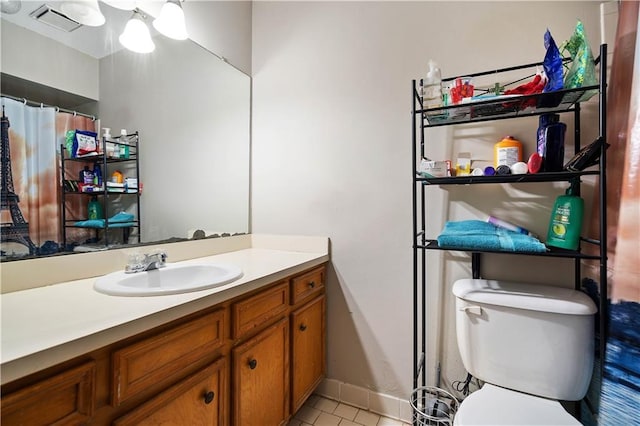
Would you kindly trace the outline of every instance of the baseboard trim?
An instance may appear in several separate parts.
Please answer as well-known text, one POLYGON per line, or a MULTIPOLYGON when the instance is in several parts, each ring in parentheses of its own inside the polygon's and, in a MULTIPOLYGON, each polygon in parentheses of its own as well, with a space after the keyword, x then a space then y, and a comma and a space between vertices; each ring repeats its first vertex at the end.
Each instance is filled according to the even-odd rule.
POLYGON ((358 386, 332 379, 325 378, 319 384, 314 393, 323 397, 373 412, 377 414, 411 424, 412 418, 412 412, 408 399, 404 399, 374 391, 358 386))

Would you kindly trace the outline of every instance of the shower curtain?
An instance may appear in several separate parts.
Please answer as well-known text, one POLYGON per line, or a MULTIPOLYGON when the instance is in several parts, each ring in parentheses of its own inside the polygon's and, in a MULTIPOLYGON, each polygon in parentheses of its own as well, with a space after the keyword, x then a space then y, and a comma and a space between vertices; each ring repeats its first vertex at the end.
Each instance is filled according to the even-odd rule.
MULTIPOLYGON (((608 332, 604 362, 603 377, 594 376, 594 382, 600 383, 596 423, 600 425, 640 425, 640 331, 640 104, 640 40, 638 36, 639 2, 624 1, 619 3, 616 41, 609 84, 607 118, 607 141, 610 145, 607 151, 607 223, 608 293, 610 297, 607 312, 608 332)), ((600 280, 597 265, 589 265, 585 272, 585 284, 596 283, 600 280)), ((598 208, 594 205, 594 219, 591 224, 591 234, 597 238, 598 208)), ((595 424, 593 420, 584 424, 595 424)))
MULTIPOLYGON (((11 175, 15 193, 19 198, 18 206, 29 227, 29 238, 35 245, 38 254, 50 254, 59 250, 61 242, 61 202, 60 197, 61 185, 59 168, 60 164, 60 144, 64 143, 66 131, 76 129, 96 131, 96 122, 84 117, 57 111, 52 107, 30 106, 10 98, 2 97, 4 112, 10 123, 9 136, 11 175)), ((3 245, 4 254, 10 256, 14 254, 18 256, 30 253, 28 247, 15 244, 3 245)), ((11 223, 11 218, 7 211, 2 211, 2 224, 11 223)), ((77 201, 71 208, 76 211, 85 207, 77 201)), ((2 174, 10 172, 4 169, 2 174)), ((78 172, 73 178, 77 179, 78 172)))

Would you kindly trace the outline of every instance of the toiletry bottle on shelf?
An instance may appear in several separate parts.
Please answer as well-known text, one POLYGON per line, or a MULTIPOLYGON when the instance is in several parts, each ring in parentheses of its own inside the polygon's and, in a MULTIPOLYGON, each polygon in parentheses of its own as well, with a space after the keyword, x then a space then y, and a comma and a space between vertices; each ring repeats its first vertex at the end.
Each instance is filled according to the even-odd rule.
POLYGON ((552 172, 562 171, 564 166, 564 141, 566 129, 566 124, 559 122, 560 114, 544 114, 539 117, 539 126, 537 132, 537 152, 543 158, 541 171, 552 172))
POLYGON ((129 138, 126 129, 121 129, 121 134, 119 142, 120 142, 120 146, 119 157, 122 158, 129 158, 129 138))
POLYGON ((426 77, 423 81, 422 93, 423 99, 423 106, 425 109, 441 107, 442 103, 441 71, 437 65, 433 60, 429 60, 429 68, 426 77))
POLYGON ((579 246, 579 242, 582 223, 584 204, 583 199, 576 195, 573 183, 567 190, 565 195, 560 196, 556 199, 549 225, 546 245, 571 250, 577 250, 579 246))
POLYGON ((104 218, 103 213, 102 204, 98 201, 96 196, 93 196, 89 202, 88 205, 88 219, 93 220, 98 219, 102 219, 104 218))
POLYGON ((507 136, 494 145, 494 167, 497 169, 500 165, 505 165, 510 167, 514 164, 522 161, 523 151, 522 143, 511 136, 507 136))
POLYGON ((103 138, 105 142, 105 150, 104 155, 108 158, 119 158, 119 149, 117 149, 116 145, 112 136, 110 133, 110 128, 103 128, 103 138))
POLYGON ((89 166, 84 166, 84 169, 80 171, 79 180, 83 185, 92 185, 94 182, 94 177, 93 173, 89 168, 89 166))
POLYGON ((97 161, 94 165, 93 173, 94 177, 94 185, 100 188, 102 187, 103 183, 103 178, 101 169, 100 165, 97 161))

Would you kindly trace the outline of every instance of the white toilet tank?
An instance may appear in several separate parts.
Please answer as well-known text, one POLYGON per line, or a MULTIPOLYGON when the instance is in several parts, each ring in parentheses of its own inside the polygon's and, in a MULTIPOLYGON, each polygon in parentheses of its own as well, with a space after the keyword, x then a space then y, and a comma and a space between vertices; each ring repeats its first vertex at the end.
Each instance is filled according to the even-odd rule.
POLYGON ((557 400, 579 400, 585 395, 592 375, 594 356, 594 315, 597 310, 592 300, 584 293, 569 289, 541 285, 477 279, 462 279, 454 283, 452 291, 456 298, 456 322, 457 340, 464 367, 474 376, 486 382, 514 390, 557 400))

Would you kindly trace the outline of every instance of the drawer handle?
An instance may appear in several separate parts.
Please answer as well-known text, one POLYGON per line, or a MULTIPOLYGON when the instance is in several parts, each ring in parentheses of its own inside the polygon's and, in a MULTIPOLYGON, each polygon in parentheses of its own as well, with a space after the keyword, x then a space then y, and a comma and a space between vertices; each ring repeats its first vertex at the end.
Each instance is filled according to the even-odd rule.
POLYGON ((302 324, 299 326, 299 330, 301 331, 305 331, 307 328, 308 327, 304 324, 302 324))
POLYGON ((215 395, 213 391, 208 391, 210 392, 206 392, 204 396, 204 400, 205 404, 210 404, 213 400, 215 395))
POLYGON ((257 360, 253 359, 251 359, 248 363, 250 369, 255 369, 257 365, 257 360))
POLYGON ((314 281, 310 281, 308 284, 309 287, 313 289, 315 287, 315 283, 314 281))

